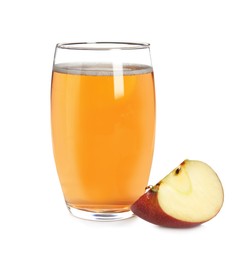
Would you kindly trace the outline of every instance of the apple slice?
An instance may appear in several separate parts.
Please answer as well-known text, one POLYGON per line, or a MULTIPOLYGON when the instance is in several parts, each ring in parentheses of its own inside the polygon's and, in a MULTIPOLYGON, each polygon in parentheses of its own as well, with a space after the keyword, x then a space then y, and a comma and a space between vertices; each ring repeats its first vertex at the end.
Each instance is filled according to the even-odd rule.
POLYGON ((204 162, 191 160, 185 160, 175 169, 138 199, 131 207, 132 212, 141 218, 154 224, 169 227, 192 227, 203 223, 215 217, 222 207, 224 198, 224 194, 222 185, 217 175, 213 169, 204 162))

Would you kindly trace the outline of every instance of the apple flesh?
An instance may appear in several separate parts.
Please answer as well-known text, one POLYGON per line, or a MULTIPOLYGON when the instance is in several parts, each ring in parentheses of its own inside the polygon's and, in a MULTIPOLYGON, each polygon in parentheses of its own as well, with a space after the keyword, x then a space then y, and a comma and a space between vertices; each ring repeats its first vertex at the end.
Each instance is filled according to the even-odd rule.
POLYGON ((223 204, 224 196, 223 188, 220 180, 214 170, 204 162, 191 160, 185 160, 176 168, 172 171, 164 178, 154 186, 152 187, 134 203, 131 207, 133 213, 143 219, 151 223, 168 227, 181 228, 197 226, 215 217, 220 210, 223 204))

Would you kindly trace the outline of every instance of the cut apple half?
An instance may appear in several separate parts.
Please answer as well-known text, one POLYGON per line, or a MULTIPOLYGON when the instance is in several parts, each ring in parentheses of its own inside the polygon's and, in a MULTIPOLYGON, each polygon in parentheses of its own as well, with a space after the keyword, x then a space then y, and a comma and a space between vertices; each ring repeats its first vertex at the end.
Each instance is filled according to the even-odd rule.
POLYGON ((191 160, 185 160, 164 178, 154 186, 152 187, 130 207, 134 214, 154 224, 170 227, 190 227, 198 225, 212 219, 220 210, 223 204, 224 196, 223 188, 220 180, 214 170, 204 162, 191 160))

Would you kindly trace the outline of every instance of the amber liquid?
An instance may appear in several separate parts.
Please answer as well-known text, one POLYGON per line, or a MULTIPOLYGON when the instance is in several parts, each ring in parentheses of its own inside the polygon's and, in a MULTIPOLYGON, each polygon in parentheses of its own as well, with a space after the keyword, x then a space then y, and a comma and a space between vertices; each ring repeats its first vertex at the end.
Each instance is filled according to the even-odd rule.
POLYGON ((126 211, 137 198, 144 193, 149 177, 153 153, 155 124, 155 99, 153 75, 151 67, 134 65, 124 65, 124 71, 115 71, 107 64, 61 64, 54 67, 52 82, 51 107, 53 147, 55 160, 58 174, 66 202, 70 206, 79 209, 102 212, 113 211, 126 211))

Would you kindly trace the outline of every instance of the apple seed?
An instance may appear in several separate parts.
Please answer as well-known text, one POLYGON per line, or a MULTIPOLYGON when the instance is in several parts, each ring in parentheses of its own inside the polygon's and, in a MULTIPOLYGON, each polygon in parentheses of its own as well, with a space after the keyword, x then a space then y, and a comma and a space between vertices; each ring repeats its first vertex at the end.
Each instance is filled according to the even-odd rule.
POLYGON ((176 169, 175 174, 178 175, 179 174, 181 170, 181 166, 180 166, 176 169))

